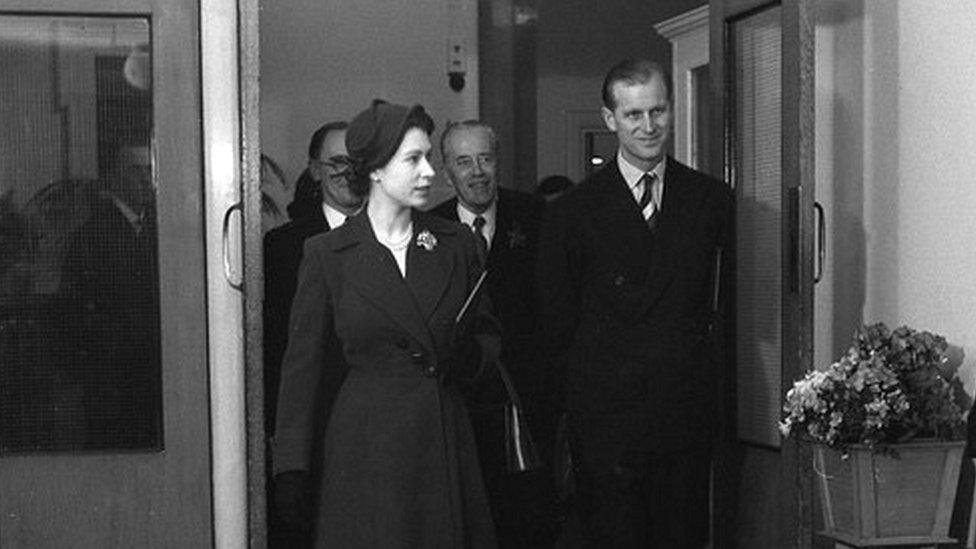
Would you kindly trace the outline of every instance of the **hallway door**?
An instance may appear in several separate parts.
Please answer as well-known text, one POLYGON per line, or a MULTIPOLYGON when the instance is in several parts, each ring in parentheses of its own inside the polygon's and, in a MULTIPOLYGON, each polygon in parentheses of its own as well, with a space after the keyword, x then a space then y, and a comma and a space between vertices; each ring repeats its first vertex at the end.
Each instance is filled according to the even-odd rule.
POLYGON ((199 4, 196 0, 1 0, 0 5, 0 245, 0 546, 6 549, 78 547, 207 547, 213 545, 208 357, 207 286, 201 111, 199 4))
POLYGON ((729 379, 726 436, 730 441, 724 465, 716 476, 718 506, 726 516, 716 526, 723 546, 808 547, 812 544, 811 521, 810 462, 806 448, 790 440, 781 440, 777 427, 785 394, 794 379, 812 367, 813 337, 813 208, 814 185, 813 138, 813 0, 711 0, 710 5, 710 56, 713 108, 712 172, 723 176, 734 188, 735 210, 733 281, 729 362, 729 379))

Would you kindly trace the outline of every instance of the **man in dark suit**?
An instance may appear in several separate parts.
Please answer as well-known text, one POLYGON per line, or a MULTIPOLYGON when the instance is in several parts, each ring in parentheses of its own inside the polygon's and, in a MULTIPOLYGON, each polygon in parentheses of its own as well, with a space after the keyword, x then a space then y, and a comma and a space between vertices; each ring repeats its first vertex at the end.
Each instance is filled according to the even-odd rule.
POLYGON ((671 83, 666 71, 655 62, 630 59, 613 67, 604 80, 602 113, 606 126, 617 135, 619 147, 616 159, 548 207, 540 243, 538 279, 549 353, 562 375, 573 450, 577 466, 583 539, 587 547, 703 547, 708 541, 709 471, 716 407, 719 370, 712 359, 710 337, 717 271, 730 201, 727 186, 666 156, 673 120, 671 83))
POLYGON ((159 284, 155 194, 148 166, 148 148, 131 146, 119 149, 119 164, 91 200, 89 217, 71 236, 62 267, 61 291, 66 307, 60 313, 68 322, 74 337, 74 360, 69 375, 80 385, 87 424, 83 446, 87 449, 158 449, 162 447, 161 368, 159 322, 159 284))
MULTIPOLYGON (((481 121, 469 120, 447 126, 441 137, 441 150, 446 174, 457 195, 433 209, 435 215, 466 224, 475 233, 487 272, 486 289, 502 329, 502 361, 509 371, 528 417, 531 432, 541 448, 546 448, 553 430, 552 397, 538 353, 538 320, 534 280, 534 269, 543 202, 531 195, 499 187, 498 144, 493 128, 481 121)), ((543 547, 551 544, 555 533, 547 471, 514 476, 507 473, 501 407, 507 399, 501 382, 486 385, 477 393, 467 395, 479 448, 480 459, 501 547, 543 547)))
MULTIPOLYGON (((273 439, 282 361, 288 340, 288 322, 297 285, 298 271, 302 260, 304 243, 310 237, 341 225, 347 217, 358 212, 363 200, 350 191, 347 179, 346 122, 333 122, 320 127, 310 139, 308 165, 296 184, 295 198, 287 208, 292 221, 266 233, 264 240, 265 299, 264 304, 264 348, 265 428, 269 440, 273 439)), ((306 519, 313 496, 305 487, 289 486, 289 479, 269 479, 270 508, 269 543, 272 547, 297 547, 309 544, 308 533, 309 523, 306 519), (280 490, 275 490, 275 484, 280 484, 280 490)), ((334 395, 343 379, 324 379, 319 391, 326 395, 334 395)), ((321 430, 325 428, 329 410, 324 408, 319 415, 321 430)), ((334 345, 329 355, 341 359, 341 351, 334 345)), ((328 397, 316 402, 332 402, 328 397)))

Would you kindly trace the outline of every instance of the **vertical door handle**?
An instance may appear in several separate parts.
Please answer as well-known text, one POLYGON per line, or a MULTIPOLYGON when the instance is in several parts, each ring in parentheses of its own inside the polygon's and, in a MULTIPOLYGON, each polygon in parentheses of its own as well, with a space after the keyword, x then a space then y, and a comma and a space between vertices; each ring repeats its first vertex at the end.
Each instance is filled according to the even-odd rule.
POLYGON ((814 202, 814 207, 818 226, 817 233, 817 257, 818 261, 815 275, 813 280, 814 284, 819 283, 823 276, 826 253, 826 230, 824 209, 819 202, 814 202))
POLYGON ((231 262, 230 239, 229 233, 230 231, 230 223, 232 215, 235 211, 243 213, 243 202, 237 202, 226 210, 223 220, 222 229, 222 248, 224 272, 225 278, 230 286, 238 291, 243 291, 243 279, 242 275, 237 281, 235 279, 231 262))

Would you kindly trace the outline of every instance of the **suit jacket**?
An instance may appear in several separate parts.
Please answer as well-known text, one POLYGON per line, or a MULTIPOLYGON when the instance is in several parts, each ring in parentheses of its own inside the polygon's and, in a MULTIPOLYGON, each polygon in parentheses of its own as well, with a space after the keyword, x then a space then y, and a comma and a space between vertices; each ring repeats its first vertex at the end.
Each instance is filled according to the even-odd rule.
POLYGON ((715 422, 718 369, 711 357, 709 331, 717 250, 723 246, 731 195, 724 184, 668 158, 658 230, 651 232, 614 161, 550 205, 541 240, 538 273, 548 349, 566 380, 566 403, 578 442, 587 447, 590 457, 605 464, 655 453, 709 447, 715 422))
POLYGON ((479 472, 473 435, 456 383, 476 379, 497 356, 497 325, 487 312, 487 301, 477 300, 458 323, 456 319, 480 272, 472 235, 460 225, 415 211, 413 219, 416 236, 407 249, 406 277, 402 277, 391 252, 376 240, 365 212, 353 217, 340 228, 307 241, 289 332, 290 338, 284 361, 274 454, 276 471, 323 469, 316 546, 360 547, 412 545, 445 547, 492 546, 494 537, 479 472), (340 340, 348 372, 333 406, 325 440, 322 463, 314 463, 310 456, 316 423, 315 390, 321 376, 338 366, 329 361, 325 346, 333 335, 340 340), (427 247, 417 244, 424 233, 431 237, 427 247))
MULTIPOLYGON (((330 229, 320 206, 319 206, 268 232, 263 239, 265 290, 263 309, 264 332, 263 341, 265 401, 265 418, 266 432, 273 436, 280 379, 281 364, 288 341, 288 322, 297 285, 298 272, 303 256, 303 246, 307 239, 330 229)), ((329 380, 324 390, 333 395, 342 379, 337 375, 336 379, 329 380)))

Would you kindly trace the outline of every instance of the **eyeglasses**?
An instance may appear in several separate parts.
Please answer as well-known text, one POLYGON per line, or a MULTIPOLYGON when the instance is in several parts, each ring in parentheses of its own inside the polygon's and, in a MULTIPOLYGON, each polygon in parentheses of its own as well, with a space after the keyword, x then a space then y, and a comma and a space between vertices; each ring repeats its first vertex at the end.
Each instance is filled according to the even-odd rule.
POLYGON ((324 160, 320 159, 312 159, 315 163, 325 167, 329 170, 328 176, 330 179, 347 178, 351 175, 351 161, 350 157, 343 155, 335 155, 324 160))
POLYGON ((467 156, 459 157, 453 160, 454 166, 460 170, 467 171, 474 169, 476 165, 483 169, 495 166, 497 160, 494 154, 482 154, 475 157, 467 156))

